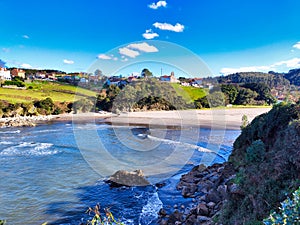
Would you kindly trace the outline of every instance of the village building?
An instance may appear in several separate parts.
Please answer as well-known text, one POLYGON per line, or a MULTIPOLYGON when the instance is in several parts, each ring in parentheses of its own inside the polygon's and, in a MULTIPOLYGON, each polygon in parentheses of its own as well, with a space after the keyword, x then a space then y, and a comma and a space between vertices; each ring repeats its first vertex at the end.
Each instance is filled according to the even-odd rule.
POLYGON ((175 83, 179 82, 178 78, 177 80, 174 74, 174 72, 171 72, 171 75, 165 75, 161 76, 159 80, 163 82, 166 82, 175 83))
POLYGON ((0 80, 11 80, 11 76, 10 71, 5 68, 0 67, 0 80))
POLYGON ((18 77, 24 79, 25 79, 25 71, 21 69, 15 68, 12 70, 11 69, 11 73, 10 71, 12 77, 18 77))

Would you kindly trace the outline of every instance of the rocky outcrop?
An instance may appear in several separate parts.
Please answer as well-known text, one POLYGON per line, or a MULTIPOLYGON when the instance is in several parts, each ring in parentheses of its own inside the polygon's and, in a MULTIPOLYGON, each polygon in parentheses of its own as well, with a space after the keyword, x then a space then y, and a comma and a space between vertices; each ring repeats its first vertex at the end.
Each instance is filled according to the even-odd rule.
POLYGON ((286 199, 286 194, 291 193, 299 188, 300 172, 300 156, 299 152, 300 140, 300 104, 280 104, 274 106, 272 110, 266 114, 261 115, 255 118, 247 127, 243 128, 241 134, 234 143, 233 150, 229 158, 229 162, 222 164, 216 164, 207 168, 203 168, 203 166, 198 166, 188 173, 182 176, 177 187, 181 191, 183 196, 187 198, 191 198, 191 207, 188 209, 176 209, 172 214, 168 215, 160 213, 160 224, 184 224, 188 225, 197 224, 221 224, 226 225, 234 224, 238 225, 247 224, 262 224, 262 221, 269 216, 271 211, 278 209, 282 201, 286 199))
POLYGON ((182 176, 177 186, 177 189, 182 191, 182 196, 186 198, 191 198, 192 208, 188 210, 183 209, 176 209, 171 215, 166 215, 165 211, 161 209, 159 216, 160 216, 159 223, 164 225, 179 224, 184 224, 188 225, 197 224, 212 224, 213 218, 218 215, 227 196, 233 191, 237 191, 238 187, 234 187, 234 185, 229 181, 236 176, 232 166, 227 163, 222 164, 215 164, 212 166, 206 168, 205 166, 201 165, 195 167, 188 173, 182 176))
POLYGON ((110 184, 111 187, 129 186, 145 186, 150 185, 149 181, 145 178, 143 173, 142 170, 136 170, 132 172, 129 172, 124 170, 120 170, 116 172, 106 181, 106 182, 110 184))
POLYGON ((0 121, 0 127, 31 127, 36 126, 37 123, 44 121, 48 121, 54 118, 52 117, 54 116, 34 116, 30 117, 24 116, 25 117, 18 116, 17 117, 1 118, 0 121))

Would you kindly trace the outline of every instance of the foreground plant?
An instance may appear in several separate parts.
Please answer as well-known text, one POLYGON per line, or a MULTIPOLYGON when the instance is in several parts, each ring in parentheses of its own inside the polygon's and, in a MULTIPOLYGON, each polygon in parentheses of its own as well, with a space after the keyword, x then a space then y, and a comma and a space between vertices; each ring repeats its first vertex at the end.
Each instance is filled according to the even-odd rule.
POLYGON ((293 197, 292 199, 288 198, 284 201, 281 203, 281 207, 279 209, 279 213, 273 212, 268 218, 264 220, 264 224, 267 225, 289 225, 300 224, 300 187, 293 193, 293 197))
POLYGON ((121 222, 117 221, 116 220, 113 215, 110 211, 110 208, 104 208, 105 217, 104 215, 103 218, 100 212, 100 206, 98 203, 94 208, 90 208, 85 212, 88 213, 90 215, 91 213, 95 215, 94 216, 92 220, 87 222, 87 225, 125 225, 121 222))

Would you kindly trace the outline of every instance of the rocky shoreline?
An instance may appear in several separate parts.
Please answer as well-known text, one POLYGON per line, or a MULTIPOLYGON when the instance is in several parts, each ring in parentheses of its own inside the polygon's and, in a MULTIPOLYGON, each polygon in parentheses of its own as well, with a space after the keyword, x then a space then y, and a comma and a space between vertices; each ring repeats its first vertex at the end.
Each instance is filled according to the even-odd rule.
POLYGON ((179 208, 175 205, 174 210, 171 214, 167 214, 165 209, 161 209, 159 213, 159 224, 164 225, 179 224, 191 225, 204 224, 206 225, 215 224, 214 220, 218 215, 228 195, 232 195, 239 194, 238 186, 230 182, 235 176, 235 172, 232 166, 228 163, 221 164, 215 164, 206 168, 203 164, 195 167, 189 172, 181 177, 180 181, 177 186, 177 189, 181 191, 182 196, 191 200, 191 209, 179 208))
POLYGON ((0 121, 0 126, 1 128, 12 127, 32 127, 36 126, 37 123, 53 120, 56 116, 52 115, 47 115, 49 116, 19 116, 15 117, 1 118, 0 121))

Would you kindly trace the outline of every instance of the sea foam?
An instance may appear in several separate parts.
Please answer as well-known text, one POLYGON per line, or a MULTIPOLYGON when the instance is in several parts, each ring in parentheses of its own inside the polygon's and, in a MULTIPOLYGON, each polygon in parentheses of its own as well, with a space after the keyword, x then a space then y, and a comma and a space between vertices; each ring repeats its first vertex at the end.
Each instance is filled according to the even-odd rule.
POLYGON ((0 155, 5 156, 43 156, 57 154, 58 152, 57 150, 50 148, 54 145, 50 143, 37 143, 23 142, 18 145, 12 146, 6 148, 0 152, 0 155))

